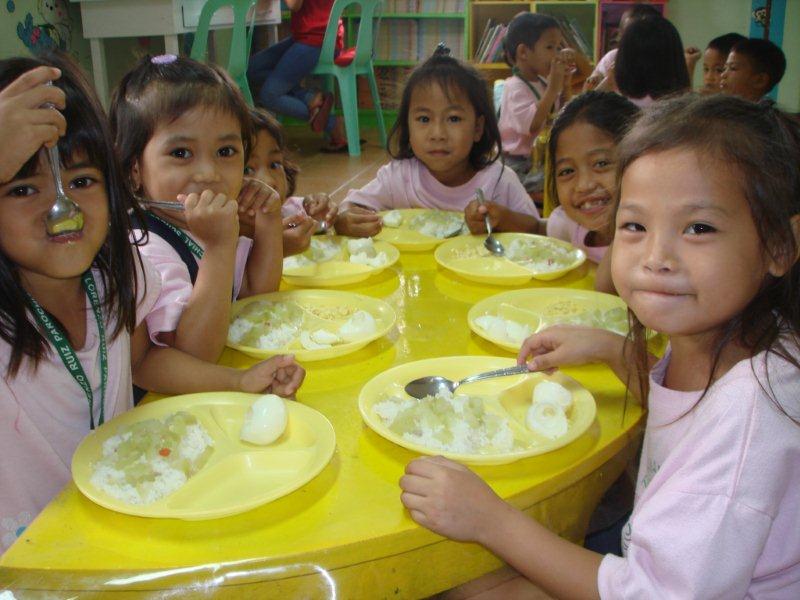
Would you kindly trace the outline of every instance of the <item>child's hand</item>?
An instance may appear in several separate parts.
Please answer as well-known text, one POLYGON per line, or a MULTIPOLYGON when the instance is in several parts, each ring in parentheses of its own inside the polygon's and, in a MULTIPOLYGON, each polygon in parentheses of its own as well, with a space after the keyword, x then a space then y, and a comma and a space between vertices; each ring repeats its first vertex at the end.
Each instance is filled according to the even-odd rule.
POLYGON ((584 82, 582 91, 585 92, 596 89, 603 79, 603 76, 599 74, 593 74, 588 77, 584 82))
POLYGON ((524 341, 517 357, 518 364, 526 363, 530 371, 543 371, 551 373, 561 366, 579 365, 597 362, 606 362, 614 349, 618 349, 624 340, 622 336, 603 329, 579 326, 562 326, 551 327, 531 336, 524 341))
POLYGON ((257 364, 242 372, 239 381, 239 388, 241 392, 255 393, 268 392, 284 397, 292 397, 300 386, 305 376, 305 370, 297 363, 292 355, 278 355, 257 364))
POLYGON ((332 201, 327 193, 314 193, 305 197, 303 201, 303 206, 306 212, 311 218, 320 223, 324 223, 328 226, 332 225, 336 218, 338 210, 338 205, 332 201))
POLYGON ((690 75, 693 73, 694 68, 696 64, 700 58, 701 53, 698 47, 692 46, 687 46, 684 51, 686 65, 690 75))
POLYGON ((555 57, 551 63, 550 71, 548 79, 548 87, 552 86, 555 91, 559 93, 563 90, 567 68, 567 64, 560 55, 555 57))
POLYGON ((317 227, 317 222, 308 216, 304 215, 295 215, 283 219, 283 256, 285 257, 298 254, 304 251, 309 247, 311 239, 317 227))
POLYGON ((31 70, 21 75, 0 92, 0 138, 5 142, 0 158, 0 182, 5 182, 13 178, 26 161, 43 145, 49 147, 55 145, 66 130, 66 121, 58 109, 65 109, 65 94, 60 88, 44 84, 60 77, 60 71, 55 68, 42 66, 31 70), (55 108, 50 108, 44 104, 52 104, 55 108))
POLYGON ((335 223, 336 230, 338 234, 354 237, 370 237, 375 235, 381 231, 382 227, 382 222, 380 216, 372 209, 356 205, 350 205, 342 211, 338 213, 335 223))
POLYGON ((280 214, 281 205, 282 201, 277 191, 262 181, 251 177, 244 177, 244 183, 238 198, 238 209, 241 215, 246 215, 254 219, 258 211, 262 213, 271 215, 280 214))
POLYGON ((239 205, 225 194, 217 194, 210 190, 205 190, 201 194, 193 193, 186 196, 179 195, 178 199, 184 201, 184 216, 187 226, 193 235, 208 249, 215 246, 235 246, 239 232, 239 226, 237 210, 239 205))
POLYGON ((485 222, 485 215, 489 215, 490 224, 494 230, 503 220, 508 212, 507 208, 491 201, 481 204, 476 199, 469 203, 465 209, 465 221, 471 233, 476 234, 483 233, 487 233, 485 222))
POLYGON ((496 520, 497 513, 505 504, 484 481, 466 467, 440 456, 418 458, 407 465, 404 476, 400 480, 401 500, 415 521, 439 534, 458 541, 480 541, 483 531, 496 520))

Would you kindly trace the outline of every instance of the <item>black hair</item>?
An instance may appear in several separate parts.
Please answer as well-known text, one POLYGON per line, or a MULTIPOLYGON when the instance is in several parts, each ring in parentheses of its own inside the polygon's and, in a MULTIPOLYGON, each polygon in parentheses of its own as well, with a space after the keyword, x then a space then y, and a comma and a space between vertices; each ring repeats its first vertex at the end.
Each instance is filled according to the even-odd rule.
POLYGON ((596 91, 586 92, 575 97, 562 108, 552 126, 548 142, 548 153, 551 158, 549 162, 548 185, 550 197, 556 204, 560 204, 557 193, 556 178, 556 151, 559 138, 562 132, 574 124, 580 122, 585 122, 599 129, 612 138, 615 144, 618 144, 640 113, 639 108, 626 98, 615 93, 596 91))
POLYGON ((394 159, 405 159, 415 157, 410 144, 409 115, 411 96, 415 88, 435 84, 441 87, 445 94, 450 95, 459 91, 466 95, 475 111, 476 118, 484 117, 483 133, 480 139, 473 144, 469 156, 469 162, 472 168, 479 171, 497 160, 502 152, 500 135, 497 120, 487 82, 474 67, 443 53, 437 52, 414 70, 409 77, 404 88, 397 118, 389 134, 387 151, 394 159))
POLYGON ((779 46, 768 40, 753 38, 747 38, 738 42, 731 48, 732 52, 748 57, 757 73, 766 73, 769 79, 765 93, 770 92, 780 81, 785 73, 786 65, 785 55, 779 46))
MULTIPOLYGON (((742 344, 754 356, 763 351, 781 358, 800 369, 796 353, 800 345, 800 263, 797 259, 799 247, 792 228, 792 218, 800 215, 800 123, 768 103, 755 103, 730 95, 701 96, 689 94, 661 102, 647 110, 620 144, 618 158, 618 199, 622 192, 622 177, 626 169, 637 159, 645 155, 679 148, 694 149, 703 157, 710 157, 729 166, 744 192, 765 256, 790 267, 782 277, 767 275, 759 290, 743 310, 726 324, 715 342, 711 372, 705 389, 706 393, 714 380, 722 351, 731 342, 742 344)), ((640 375, 642 398, 646 398, 646 340, 643 326, 631 312, 633 324, 631 336, 637 358, 636 365, 640 375)))
POLYGON ((724 56, 727 57, 734 45, 735 45, 739 42, 748 39, 744 36, 734 32, 729 32, 731 33, 724 34, 713 39, 708 43, 707 48, 715 50, 724 56))
POLYGON ((171 122, 196 107, 205 107, 232 114, 240 124, 246 163, 252 143, 252 123, 248 107, 239 89, 230 77, 220 67, 204 64, 189 58, 172 56, 154 57, 148 55, 142 58, 136 66, 124 76, 112 95, 110 118, 120 160, 125 173, 129 178, 135 163, 140 157, 160 122, 171 122))
POLYGON ((559 29, 558 22, 552 17, 548 15, 540 13, 531 13, 527 12, 516 15, 511 21, 508 26, 503 44, 509 62, 513 64, 516 59, 516 52, 519 44, 524 44, 526 47, 533 48, 541 36, 548 30, 554 28, 559 29))
POLYGON ((661 12, 651 4, 641 3, 637 3, 623 12, 623 14, 627 14, 629 20, 639 19, 653 17, 661 17, 663 16, 661 12))
POLYGON ((287 182, 287 197, 293 195, 296 189, 297 177, 300 171, 299 167, 288 155, 287 141, 282 126, 274 116, 266 110, 261 108, 251 108, 250 113, 253 125, 253 135, 256 136, 261 131, 266 131, 270 136, 274 138, 279 150, 283 153, 283 167, 287 182))
MULTIPOLYGON (((100 273, 105 315, 109 325, 114 323, 110 335, 113 340, 124 330, 132 332, 136 323, 136 299, 137 295, 136 260, 142 261, 130 240, 131 222, 129 211, 138 214, 117 159, 107 119, 97 97, 85 76, 69 56, 62 52, 43 53, 36 58, 20 57, 0 60, 0 91, 26 72, 43 65, 55 67, 61 70, 61 77, 52 83, 63 90, 66 96, 66 106, 62 112, 67 122, 66 134, 59 139, 58 146, 62 161, 67 169, 80 156, 103 173, 109 207, 108 233, 91 266, 100 273)), ((48 341, 27 316, 29 304, 16 264, 0 251, 0 337, 12 348, 5 375, 13 378, 27 358, 34 369, 50 350, 48 341)), ((26 162, 12 180, 30 177, 41 167, 38 152, 26 162)))
POLYGON ((637 99, 649 96, 656 99, 673 93, 687 91, 691 86, 681 38, 673 24, 663 17, 650 17, 633 21, 626 29, 620 42, 615 62, 615 80, 620 93, 628 97, 637 99))

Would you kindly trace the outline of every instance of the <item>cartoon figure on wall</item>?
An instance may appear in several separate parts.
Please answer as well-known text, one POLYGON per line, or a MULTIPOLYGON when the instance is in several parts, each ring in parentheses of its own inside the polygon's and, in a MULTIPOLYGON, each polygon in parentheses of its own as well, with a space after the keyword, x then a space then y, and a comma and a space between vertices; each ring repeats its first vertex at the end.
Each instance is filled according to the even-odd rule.
MULTIPOLYGON (((37 15, 36 20, 29 11, 26 15, 24 21, 17 23, 17 34, 19 38, 31 52, 53 49, 67 50, 70 46, 71 36, 70 20, 68 16, 66 0, 37 0, 37 15)), ((10 0, 6 5, 9 12, 14 12, 14 2, 10 0)))

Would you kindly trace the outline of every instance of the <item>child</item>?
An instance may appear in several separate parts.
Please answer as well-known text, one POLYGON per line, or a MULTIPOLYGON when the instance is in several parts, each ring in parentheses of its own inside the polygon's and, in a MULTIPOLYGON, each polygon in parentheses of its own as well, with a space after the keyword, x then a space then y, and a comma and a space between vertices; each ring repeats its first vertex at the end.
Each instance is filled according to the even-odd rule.
POLYGON ((508 61, 513 65, 512 76, 505 81, 500 107, 498 124, 501 136, 504 162, 517 174, 527 191, 532 193, 541 192, 543 188, 543 172, 532 172, 531 155, 536 137, 545 129, 560 104, 570 97, 571 72, 568 68, 572 50, 559 50, 563 40, 557 21, 553 18, 544 14, 522 13, 513 18, 509 25, 504 42, 508 61))
MULTIPOLYGON (((333 224, 336 213, 336 205, 332 203, 326 194, 314 194, 304 198, 293 196, 299 171, 296 165, 288 158, 285 137, 278 121, 269 113, 262 109, 251 109, 250 113, 255 131, 255 141, 245 168, 245 175, 260 180, 278 192, 282 203, 283 229, 283 257, 298 254, 308 248, 312 236, 319 228, 326 229, 333 224)), ((250 236, 254 227, 254 217, 249 212, 240 214, 240 230, 242 235, 250 236)))
MULTIPOLYGON (((587 80, 586 84, 588 89, 594 89, 603 84, 599 89, 601 90, 616 91, 613 75, 618 48, 614 48, 607 52, 598 62, 593 72, 587 80)), ((638 19, 652 17, 658 17, 662 16, 661 12, 655 7, 649 4, 642 3, 634 5, 622 12, 619 24, 618 35, 620 40, 629 24, 638 19)))
POLYGON ((140 251, 150 258, 162 278, 163 293, 171 300, 146 317, 154 343, 173 346, 205 360, 216 361, 226 344, 231 299, 278 290, 282 265, 280 204, 277 195, 259 208, 251 205, 263 184, 251 179, 250 186, 242 190, 244 168, 251 142, 252 128, 249 111, 237 87, 221 69, 184 58, 167 55, 144 59, 122 79, 112 98, 111 117, 122 162, 137 194, 145 201, 178 201, 186 205, 183 212, 154 207, 148 213, 149 238, 140 251), (238 236, 237 211, 252 210, 255 222, 253 240, 238 236))
POLYGON ((641 108, 664 96, 688 91, 691 86, 682 42, 679 33, 671 22, 661 16, 634 20, 627 27, 621 39, 615 62, 614 75, 616 86, 619 92, 641 108))
POLYGON ((536 233, 540 231, 538 212, 514 173, 497 161, 500 137, 486 82, 474 68, 439 51, 413 72, 404 89, 397 120, 390 133, 390 154, 395 160, 380 168, 375 179, 360 190, 349 190, 336 221, 336 231, 345 235, 363 237, 378 234, 382 225, 376 211, 397 208, 425 208, 447 210, 464 210, 466 222, 473 233, 485 232, 484 215, 488 212, 493 227, 501 231, 526 231, 536 233), (482 190, 488 202, 480 208, 475 198, 477 188, 482 190))
POLYGON ((736 33, 731 32, 717 37, 710 41, 703 54, 703 86, 699 91, 703 94, 711 94, 720 92, 721 76, 724 71, 726 60, 733 46, 737 43, 748 38, 736 33))
MULTIPOLYGON (((282 395, 294 394, 304 373, 291 357, 277 357, 244 371, 208 364, 171 348, 152 347, 142 318, 159 300, 160 280, 146 259, 142 259, 129 240, 131 226, 129 211, 135 211, 113 148, 113 140, 99 102, 85 79, 67 57, 47 56, 40 59, 19 58, 0 61, 0 90, 12 92, 17 99, 20 88, 52 75, 61 94, 38 91, 32 97, 64 107, 66 135, 58 144, 62 161, 62 176, 67 193, 83 212, 84 223, 82 231, 48 237, 43 221, 55 198, 55 186, 45 153, 34 150, 31 156, 15 158, 17 168, 8 181, 0 182, 0 259, 4 291, 0 300, 0 352, 3 374, 0 397, 0 520, 15 523, 15 531, 5 531, 0 542, 0 553, 10 545, 32 519, 70 479, 69 465, 77 444, 94 427, 132 407, 132 381, 166 394, 227 389, 254 392, 266 389, 282 395)), ((7 141, 26 139, 27 133, 16 128, 22 122, 8 119, 0 111, 0 132, 7 141)), ((45 121, 57 126, 49 116, 40 115, 45 121)), ((41 136, 34 125, 30 134, 41 136)), ((3 150, 3 164, 9 155, 3 150)))
POLYGON ((786 60, 783 52, 778 46, 768 40, 751 38, 740 41, 733 46, 727 58, 720 82, 722 93, 734 94, 752 101, 757 101, 770 92, 781 80, 786 68, 786 60))
POLYGON ((519 359, 535 371, 591 361, 604 361, 648 403, 649 412, 633 514, 623 533, 623 556, 595 554, 561 539, 501 500, 467 468, 439 457, 413 460, 402 480, 403 500, 415 520, 441 534, 462 541, 478 541, 555 597, 650 598, 800 598, 800 396, 800 265, 797 260, 800 247, 800 131, 797 124, 773 108, 717 95, 669 99, 640 119, 620 146, 620 196, 612 261, 613 280, 635 319, 631 343, 613 333, 585 328, 551 328, 525 341, 519 359), (644 326, 669 335, 670 348, 649 373, 644 326))
POLYGON ((556 120, 551 131, 548 150, 553 158, 550 169, 551 196, 558 205, 547 220, 547 235, 564 240, 585 251, 589 259, 596 263, 600 262, 613 238, 613 229, 610 223, 614 210, 613 200, 616 187, 616 146, 640 110, 629 101, 615 93, 590 91, 578 96, 565 106, 556 120))

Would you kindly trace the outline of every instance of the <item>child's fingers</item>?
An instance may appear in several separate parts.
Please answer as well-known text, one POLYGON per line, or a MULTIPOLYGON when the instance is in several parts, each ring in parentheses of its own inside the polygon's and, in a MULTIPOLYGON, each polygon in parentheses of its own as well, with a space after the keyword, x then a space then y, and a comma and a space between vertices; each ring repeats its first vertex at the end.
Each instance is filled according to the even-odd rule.
POLYGON ((409 511, 410 515, 414 521, 423 526, 430 529, 429 522, 425 513, 419 510, 414 509, 409 511))
POLYGON ((401 503, 408 509, 422 512, 427 503, 427 499, 423 496, 405 491, 400 494, 401 503))
POLYGON ((429 486, 432 480, 421 476, 409 474, 405 474, 400 478, 399 483, 400 487, 403 491, 423 497, 427 495, 427 486, 429 486))
POLYGON ((54 67, 45 66, 41 66, 30 70, 22 74, 13 81, 0 92, 0 98, 8 98, 17 96, 27 91, 59 78, 61 74, 60 70, 54 67))
POLYGON ((57 143, 63 132, 53 125, 34 125, 29 130, 32 138, 48 148, 53 146, 57 143))
POLYGON ((60 110, 65 109, 65 94, 63 90, 55 86, 46 86, 42 85, 25 91, 17 96, 14 101, 20 105, 30 109, 35 109, 42 108, 45 110, 53 110, 53 108, 60 110))

